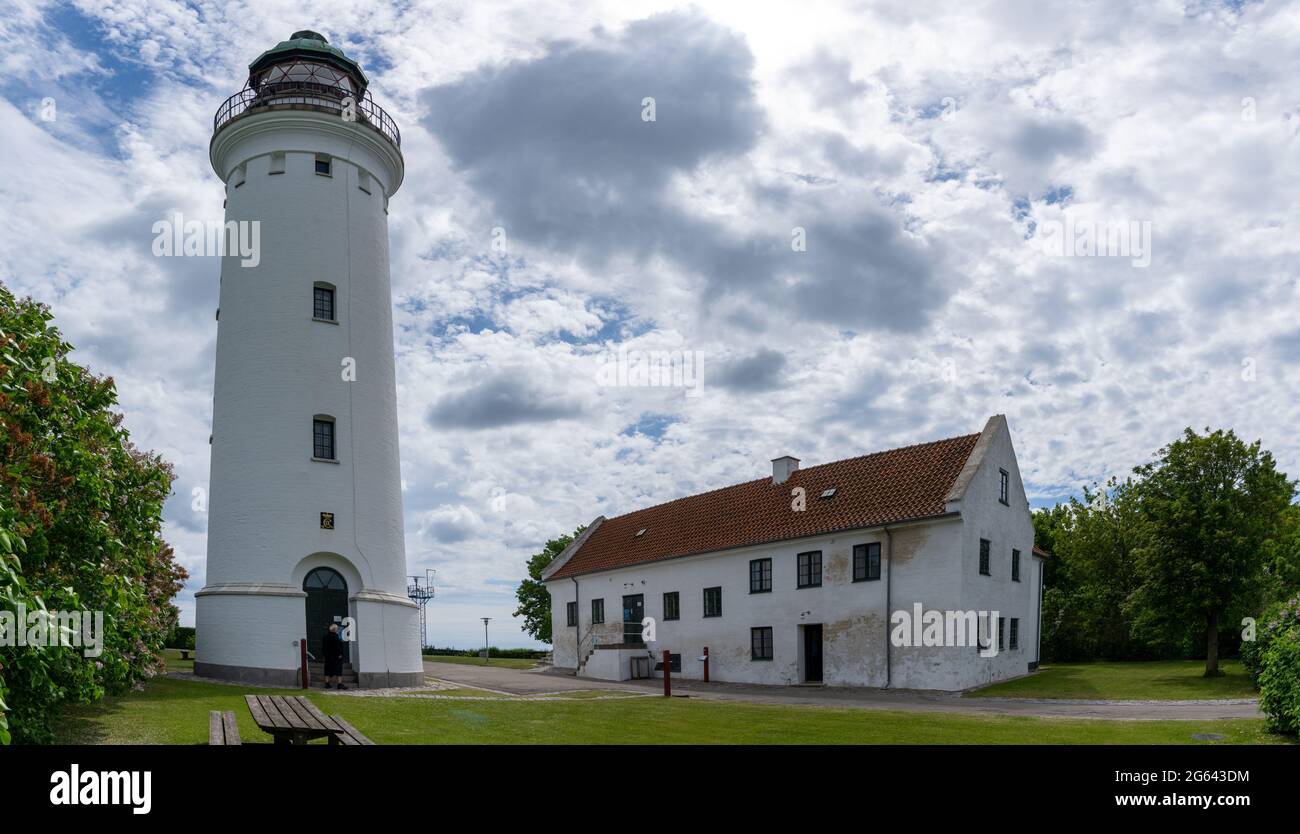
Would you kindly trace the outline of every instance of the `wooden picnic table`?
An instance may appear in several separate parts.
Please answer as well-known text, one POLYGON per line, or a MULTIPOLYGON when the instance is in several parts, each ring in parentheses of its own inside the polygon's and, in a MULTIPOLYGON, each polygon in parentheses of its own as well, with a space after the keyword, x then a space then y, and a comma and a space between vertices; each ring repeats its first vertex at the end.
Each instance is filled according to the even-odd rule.
POLYGON ((331 746, 345 743, 341 736, 347 735, 348 729, 333 718, 324 714, 305 696, 267 696, 250 694, 244 697, 254 720, 262 730, 273 736, 275 744, 304 744, 313 739, 327 737, 331 746))

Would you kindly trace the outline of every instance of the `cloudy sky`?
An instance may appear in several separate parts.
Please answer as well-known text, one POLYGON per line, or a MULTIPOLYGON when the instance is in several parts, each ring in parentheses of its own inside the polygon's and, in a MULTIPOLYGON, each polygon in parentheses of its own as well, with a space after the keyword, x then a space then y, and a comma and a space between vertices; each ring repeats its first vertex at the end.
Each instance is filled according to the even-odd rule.
POLYGON ((732 3, 572 2, 100 2, 71 4, 0 0, 0 280, 50 305, 83 364, 115 378, 133 439, 173 461, 178 476, 165 530, 192 576, 179 601, 187 624, 204 577, 206 518, 191 497, 207 485, 218 265, 214 258, 153 258, 152 223, 178 210, 188 218, 221 219, 222 187, 206 160, 214 111, 245 82, 247 62, 297 29, 317 29, 366 67, 374 96, 400 123, 408 172, 390 213, 407 557, 411 571, 438 570, 430 642, 470 647, 481 640, 480 616, 494 616, 494 644, 530 645, 510 615, 525 561, 545 540, 591 520, 766 474, 770 458, 789 452, 808 465, 979 429, 992 413, 1007 414, 1032 503, 1041 507, 1142 462, 1187 426, 1227 426, 1273 450, 1285 471, 1300 474, 1297 261, 1300 245, 1300 4, 1280 2, 863 2, 732 3), (697 386, 603 385, 618 350, 686 351, 702 372, 697 386), (1087 237, 1130 232, 1136 249, 1088 248, 1087 237))

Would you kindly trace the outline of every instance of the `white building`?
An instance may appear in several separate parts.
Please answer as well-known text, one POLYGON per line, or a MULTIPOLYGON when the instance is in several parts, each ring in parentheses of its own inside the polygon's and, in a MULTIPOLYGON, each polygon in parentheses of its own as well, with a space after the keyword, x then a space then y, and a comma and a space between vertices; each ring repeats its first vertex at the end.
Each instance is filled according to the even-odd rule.
POLYGON ((791 456, 773 460, 773 475, 608 519, 598 518, 542 575, 552 598, 554 664, 590 678, 626 680, 647 653, 656 663, 667 649, 675 676, 702 678, 706 648, 710 680, 767 684, 825 683, 829 685, 959 690, 1024 674, 1037 667, 1043 556, 1035 547, 1030 514, 1005 416, 990 417, 982 432, 801 469, 791 456), (966 612, 987 612, 983 653, 970 634, 968 645, 957 645, 966 612), (910 617, 920 610, 946 618, 942 628, 921 634, 921 624, 898 626, 903 611, 910 617), (642 642, 643 618, 654 620, 654 637, 642 642))
POLYGON ((298 32, 252 62, 247 86, 218 110, 210 147, 211 164, 226 186, 226 220, 260 222, 260 254, 251 260, 229 253, 222 261, 214 399, 206 586, 197 593, 197 674, 283 685, 297 683, 303 637, 319 659, 320 638, 331 621, 354 625, 348 659, 362 686, 422 684, 417 608, 406 596, 406 569, 400 484, 387 230, 388 200, 402 184, 404 165, 397 127, 366 93, 367 79, 358 65, 314 32, 298 32))

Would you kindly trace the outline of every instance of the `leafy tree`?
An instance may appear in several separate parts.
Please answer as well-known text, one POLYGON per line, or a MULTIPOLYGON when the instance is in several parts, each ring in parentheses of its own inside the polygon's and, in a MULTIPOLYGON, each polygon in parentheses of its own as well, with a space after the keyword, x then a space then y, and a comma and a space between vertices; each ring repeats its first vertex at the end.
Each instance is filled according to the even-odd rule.
POLYGON ((1150 533, 1138 551, 1139 586, 1130 604, 1137 628, 1167 631, 1193 621, 1203 624, 1206 637, 1206 676, 1218 676, 1218 633, 1225 616, 1258 605, 1265 581, 1265 543, 1275 537, 1296 485, 1275 468, 1273 457, 1257 441, 1248 446, 1231 431, 1218 430, 1201 435, 1188 428, 1182 438, 1164 447, 1153 462, 1136 468, 1141 511, 1150 533))
POLYGON ((1274 603, 1288 598, 1300 591, 1300 505, 1291 504, 1282 512, 1275 535, 1264 543, 1265 575, 1264 604, 1274 603))
POLYGON ((1036 544, 1052 554, 1045 562, 1043 614, 1043 652, 1045 659, 1058 661, 1131 658, 1141 650, 1131 635, 1130 622, 1123 609, 1136 586, 1136 553, 1145 533, 1131 480, 1111 479, 1107 484, 1084 488, 1083 500, 1071 498, 1069 502, 1034 514, 1036 544))
POLYGON ((554 559, 586 529, 585 525, 577 528, 572 534, 562 535, 546 543, 542 551, 530 557, 528 567, 529 578, 522 581, 516 592, 519 607, 513 614, 524 618, 524 631, 540 641, 548 644, 552 643, 551 598, 540 576, 554 559))
POLYGON ((28 299, 18 300, 0 284, 0 609, 17 617, 18 611, 103 611, 103 651, 99 657, 87 657, 81 646, 0 646, 0 743, 48 741, 61 703, 95 701, 107 691, 120 692, 157 670, 162 644, 175 625, 177 611, 170 601, 187 577, 161 536, 161 511, 172 481, 171 468, 157 456, 136 450, 112 407, 117 403, 113 380, 97 377, 66 359, 72 347, 63 341, 47 308, 28 299))

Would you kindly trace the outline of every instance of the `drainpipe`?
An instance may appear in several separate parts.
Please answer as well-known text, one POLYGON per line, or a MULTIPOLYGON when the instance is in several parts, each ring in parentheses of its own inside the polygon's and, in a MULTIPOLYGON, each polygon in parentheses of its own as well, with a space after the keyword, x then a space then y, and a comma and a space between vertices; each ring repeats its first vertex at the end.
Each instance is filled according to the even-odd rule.
POLYGON ((887 563, 886 586, 886 615, 884 632, 885 636, 886 660, 886 679, 885 688, 890 688, 892 681, 892 647, 890 637, 890 618, 892 610, 892 533, 887 525, 883 530, 886 537, 887 563))
MULTIPOLYGON (((1044 576, 1045 562, 1040 557, 1037 561, 1038 573, 1038 586, 1036 640, 1035 665, 1035 670, 1037 670, 1041 664, 1041 621, 1044 586, 1044 576)), ((1031 551, 1031 560, 1034 558, 1031 551)))
POLYGON ((575 606, 576 612, 574 628, 575 628, 575 677, 581 665, 581 611, 579 587, 578 579, 572 576, 570 578, 573 583, 575 591, 575 606))

